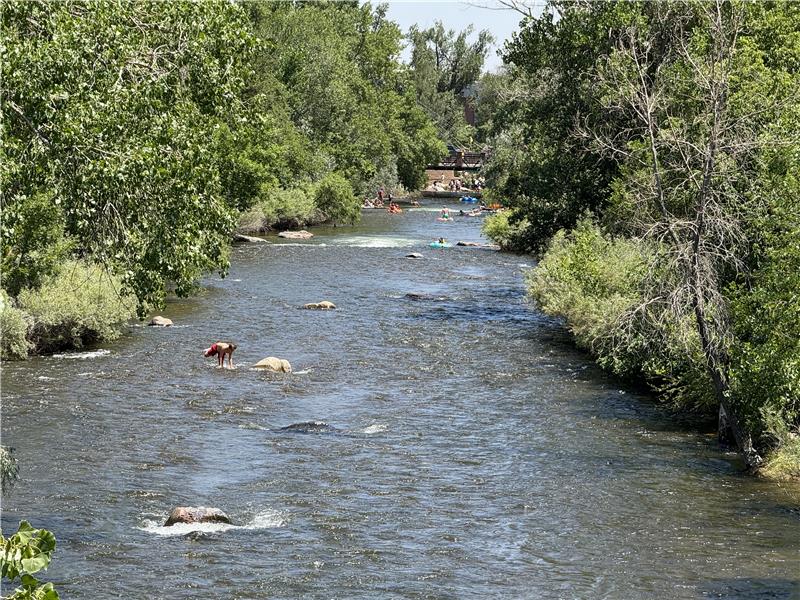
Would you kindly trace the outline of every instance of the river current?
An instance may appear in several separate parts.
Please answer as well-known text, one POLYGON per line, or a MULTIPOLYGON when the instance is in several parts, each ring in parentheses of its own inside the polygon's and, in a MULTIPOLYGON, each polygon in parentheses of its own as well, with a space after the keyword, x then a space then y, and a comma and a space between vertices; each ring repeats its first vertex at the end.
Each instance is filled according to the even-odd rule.
POLYGON ((606 375, 571 344, 561 325, 525 302, 523 272, 533 266, 532 259, 478 248, 429 248, 434 237, 480 242, 480 219, 458 217, 451 223, 437 223, 435 205, 394 216, 373 209, 357 227, 318 228, 312 240, 236 246, 227 278, 209 277, 198 297, 170 302, 162 313, 176 323, 171 329, 133 325, 128 336, 99 348, 2 365, 2 440, 16 449, 22 477, 2 507, 3 531, 10 534, 22 518, 54 532, 59 544, 45 580, 53 580, 64 598, 710 598, 800 598, 800 488, 763 482, 741 474, 739 460, 716 445, 713 434, 682 425, 651 398, 606 375), (160 526, 176 505, 215 506, 227 512, 236 525, 160 526), (218 339, 237 342, 235 372, 216 368, 216 359, 203 359, 201 350, 218 339), (296 372, 280 376, 247 368, 267 355, 289 359, 296 372), (302 303, 334 301, 337 311, 306 311, 302 303), (279 428, 302 422, 324 422, 327 426, 283 432, 279 428), (408 252, 422 252, 422 260, 404 258, 408 252))

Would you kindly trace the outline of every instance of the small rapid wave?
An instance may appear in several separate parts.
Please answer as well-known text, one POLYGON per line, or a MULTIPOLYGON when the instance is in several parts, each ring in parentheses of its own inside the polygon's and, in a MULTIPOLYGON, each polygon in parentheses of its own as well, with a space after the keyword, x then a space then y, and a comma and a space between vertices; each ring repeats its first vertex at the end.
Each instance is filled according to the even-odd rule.
POLYGON ((373 424, 359 431, 363 434, 367 434, 368 435, 372 434, 381 433, 387 431, 388 427, 386 424, 373 424))
POLYGON ((110 355, 112 351, 105 349, 94 350, 96 351, 77 352, 61 353, 52 355, 52 358, 61 359, 78 359, 83 360, 96 358, 110 355))
POLYGON ((420 244, 419 240, 409 238, 384 236, 377 237, 371 236, 345 236, 336 239, 333 245, 349 247, 372 248, 393 248, 408 247, 420 244))
POLYGON ((194 523, 190 524, 180 523, 166 527, 162 525, 162 521, 146 520, 136 529, 160 536, 181 536, 196 532, 205 533, 222 533, 233 530, 252 530, 278 528, 284 526, 287 521, 284 515, 275 510, 270 509, 257 513, 248 523, 241 525, 218 523, 194 523))

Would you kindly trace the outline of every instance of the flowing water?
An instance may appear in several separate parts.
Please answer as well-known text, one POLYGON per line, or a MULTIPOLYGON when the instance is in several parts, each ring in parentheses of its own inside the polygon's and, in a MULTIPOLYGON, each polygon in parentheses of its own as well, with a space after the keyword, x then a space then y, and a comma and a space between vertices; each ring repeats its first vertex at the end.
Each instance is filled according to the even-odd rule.
POLYGON ((356 228, 320 229, 311 241, 236 246, 228 278, 209 278, 199 297, 169 303, 164 313, 176 322, 175 328, 132 327, 130 335, 101 349, 4 364, 2 442, 15 447, 22 477, 3 508, 3 531, 10 532, 23 517, 55 532, 59 545, 46 579, 55 581, 64 598, 800 598, 800 489, 762 482, 740 474, 738 459, 717 447, 712 434, 681 426, 650 399, 605 375, 571 345, 560 325, 526 305, 522 276, 531 259, 477 248, 430 249, 434 237, 480 241, 478 218, 441 224, 434 209, 407 210, 400 216, 369 210, 356 228), (175 505, 213 505, 229 513, 236 525, 160 526, 175 505), (219 369, 200 352, 214 340, 235 340, 237 371, 219 369), (247 368, 266 355, 287 358, 296 369, 293 375, 268 374, 247 368), (298 309, 303 303, 334 301, 339 310, 320 313, 298 309), (302 422, 322 422, 326 425, 279 430, 302 422), (422 252, 422 260, 403 258, 410 251, 422 252))

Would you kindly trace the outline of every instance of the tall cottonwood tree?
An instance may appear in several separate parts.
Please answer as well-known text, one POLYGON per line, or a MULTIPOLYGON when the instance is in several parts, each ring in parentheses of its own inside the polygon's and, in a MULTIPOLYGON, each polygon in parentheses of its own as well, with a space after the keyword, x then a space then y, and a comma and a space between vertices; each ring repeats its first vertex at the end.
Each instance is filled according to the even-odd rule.
POLYGON ((655 249, 655 260, 645 284, 643 302, 632 309, 628 318, 649 320, 652 331, 663 331, 672 323, 692 323, 683 339, 687 352, 700 351, 720 409, 721 418, 752 468, 762 462, 750 432, 731 398, 729 347, 733 336, 724 287, 739 273, 746 269, 747 240, 743 230, 743 217, 751 200, 749 174, 763 145, 789 144, 792 140, 764 134, 765 115, 776 114, 788 97, 772 94, 758 71, 747 68, 748 54, 738 50, 746 29, 746 4, 716 0, 712 2, 659 2, 648 5, 648 16, 627 26, 596 76, 606 109, 623 114, 628 128, 587 127, 581 132, 621 164, 621 175, 616 182, 612 211, 625 222, 628 232, 648 240, 655 249))
POLYGON ((469 129, 463 115, 463 105, 462 92, 479 79, 485 61, 494 38, 488 30, 481 30, 473 43, 468 40, 474 30, 471 25, 461 32, 446 29, 438 20, 433 26, 425 30, 413 25, 407 34, 412 46, 411 62, 418 101, 435 123, 442 139, 454 143, 465 143, 470 138, 469 129))

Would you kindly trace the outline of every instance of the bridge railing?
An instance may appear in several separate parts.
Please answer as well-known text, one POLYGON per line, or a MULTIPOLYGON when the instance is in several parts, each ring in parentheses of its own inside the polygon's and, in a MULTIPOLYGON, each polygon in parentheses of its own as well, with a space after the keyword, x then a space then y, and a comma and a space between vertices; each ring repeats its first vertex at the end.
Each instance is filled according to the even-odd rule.
POLYGON ((465 169, 478 169, 482 167, 487 157, 487 152, 474 152, 456 151, 450 153, 447 157, 443 158, 435 167, 440 168, 453 168, 454 170, 465 169))

